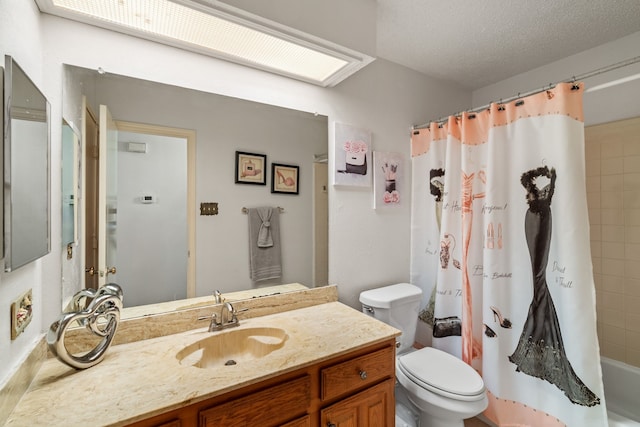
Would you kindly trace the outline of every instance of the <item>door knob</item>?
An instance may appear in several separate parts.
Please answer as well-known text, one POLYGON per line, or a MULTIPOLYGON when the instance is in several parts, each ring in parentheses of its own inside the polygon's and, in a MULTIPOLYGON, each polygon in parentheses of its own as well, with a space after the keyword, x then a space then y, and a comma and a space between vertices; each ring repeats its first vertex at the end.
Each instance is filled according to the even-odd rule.
POLYGON ((86 270, 84 271, 90 275, 88 276, 93 276, 95 273, 95 269, 92 265, 92 267, 84 269, 86 270))

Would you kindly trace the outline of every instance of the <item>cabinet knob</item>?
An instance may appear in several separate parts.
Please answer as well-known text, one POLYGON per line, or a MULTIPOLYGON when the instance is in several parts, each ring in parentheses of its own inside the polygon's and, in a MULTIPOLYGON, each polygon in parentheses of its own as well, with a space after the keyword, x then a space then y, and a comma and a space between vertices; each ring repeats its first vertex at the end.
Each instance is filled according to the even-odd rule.
POLYGON ((362 380, 366 380, 367 378, 367 372, 363 370, 361 370, 360 372, 359 370, 359 375, 362 380))
POLYGON ((327 427, 337 427, 336 424, 335 424, 331 422, 327 422, 327 427))

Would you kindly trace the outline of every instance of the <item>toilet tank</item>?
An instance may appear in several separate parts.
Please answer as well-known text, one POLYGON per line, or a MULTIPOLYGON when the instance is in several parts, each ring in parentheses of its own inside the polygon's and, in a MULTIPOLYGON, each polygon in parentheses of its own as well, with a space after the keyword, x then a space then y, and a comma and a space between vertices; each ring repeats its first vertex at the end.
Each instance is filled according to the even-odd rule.
POLYGON ((400 345, 398 349, 398 354, 410 348, 414 343, 418 317, 419 308, 422 296, 422 290, 416 286, 406 283, 401 283, 370 290, 362 292, 359 299, 362 305, 362 309, 364 313, 369 315, 400 330, 402 334, 399 338, 400 345))

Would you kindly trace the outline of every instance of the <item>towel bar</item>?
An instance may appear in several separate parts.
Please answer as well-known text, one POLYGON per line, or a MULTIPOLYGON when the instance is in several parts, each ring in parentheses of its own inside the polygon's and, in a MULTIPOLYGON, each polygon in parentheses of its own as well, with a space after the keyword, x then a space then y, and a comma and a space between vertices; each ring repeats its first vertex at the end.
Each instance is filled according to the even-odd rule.
MULTIPOLYGON (((248 208, 244 207, 241 210, 241 211, 243 214, 247 214, 248 212, 248 208)), ((277 209, 281 212, 279 213, 283 213, 284 212, 284 208, 280 207, 277 207, 277 209)))

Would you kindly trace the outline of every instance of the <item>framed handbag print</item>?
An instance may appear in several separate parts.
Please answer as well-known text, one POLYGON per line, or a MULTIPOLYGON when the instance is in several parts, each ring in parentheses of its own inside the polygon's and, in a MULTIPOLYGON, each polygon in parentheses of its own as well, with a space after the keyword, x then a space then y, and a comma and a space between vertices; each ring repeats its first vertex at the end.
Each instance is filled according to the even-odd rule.
POLYGON ((346 124, 335 123, 335 164, 334 185, 369 187, 371 186, 372 169, 371 154, 372 150, 371 143, 371 132, 367 130, 354 127, 346 124))

